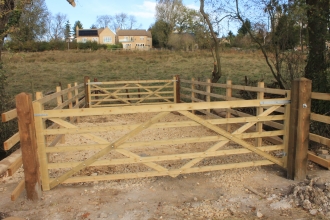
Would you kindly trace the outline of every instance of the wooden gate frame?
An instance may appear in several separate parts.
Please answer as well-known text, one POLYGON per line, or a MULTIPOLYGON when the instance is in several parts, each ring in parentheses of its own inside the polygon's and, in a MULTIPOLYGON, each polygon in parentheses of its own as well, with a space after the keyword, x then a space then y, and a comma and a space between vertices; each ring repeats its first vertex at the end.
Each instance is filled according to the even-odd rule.
MULTIPOLYGON (((41 103, 37 101, 33 103, 33 114, 26 120, 33 124, 34 120, 37 144, 32 144, 31 147, 37 148, 40 165, 41 180, 43 190, 48 190, 56 186, 61 183, 65 183, 76 172, 88 166, 104 155, 112 150, 116 150, 133 159, 142 159, 139 156, 119 147, 128 139, 146 128, 151 126, 161 118, 171 112, 175 111, 208 128, 223 136, 224 139, 204 152, 206 154, 213 153, 230 141, 233 141, 243 146, 248 150, 256 153, 266 158, 268 160, 260 163, 254 163, 251 165, 263 165, 275 163, 288 170, 288 178, 300 179, 306 177, 307 156, 309 125, 310 105, 310 99, 311 81, 306 79, 300 79, 293 82, 292 91, 292 97, 291 104, 286 103, 290 100, 290 98, 271 100, 256 100, 196 103, 170 104, 165 104, 154 106, 128 106, 124 108, 120 107, 93 109, 73 109, 51 110, 44 110, 41 103), (110 143, 92 135, 90 138, 108 145, 95 155, 80 163, 75 167, 60 177, 50 181, 48 174, 46 145, 45 136, 45 120, 48 119, 64 126, 70 124, 60 118, 81 116, 102 115, 122 113, 136 113, 139 112, 161 112, 148 121, 135 128, 126 135, 114 142, 110 143), (188 111, 194 110, 220 108, 234 108, 254 106, 258 107, 265 106, 271 106, 267 110, 259 114, 257 118, 271 113, 283 104, 286 104, 285 111, 284 157, 280 159, 274 157, 234 136, 245 130, 258 122, 249 122, 234 132, 230 133, 196 116, 188 111), (297 127, 304 129, 298 132, 297 127), (279 103, 274 106, 274 101, 279 103)), ((224 169, 223 165, 219 165, 214 168, 205 170, 198 168, 190 168, 201 160, 200 158, 195 158, 179 169, 171 171, 151 162, 141 162, 157 171, 149 172, 142 176, 138 173, 133 176, 125 177, 129 178, 166 175, 175 176, 183 173, 200 172, 214 170, 224 169)), ((28 115, 18 115, 19 123, 21 118, 28 115)), ((93 177, 93 180, 99 180, 103 177, 93 177)), ((237 168, 240 166, 228 166, 227 168, 237 168)), ((21 136, 28 135, 26 132, 22 132, 21 136)), ((71 182, 77 181, 77 178, 72 180, 71 182)), ((22 95, 18 98, 25 99, 22 95)))

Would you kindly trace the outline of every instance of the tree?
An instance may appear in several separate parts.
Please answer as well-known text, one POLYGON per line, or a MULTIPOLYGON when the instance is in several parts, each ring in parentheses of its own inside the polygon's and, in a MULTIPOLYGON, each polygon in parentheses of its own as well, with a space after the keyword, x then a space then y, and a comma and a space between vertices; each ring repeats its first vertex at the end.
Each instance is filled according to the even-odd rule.
POLYGON ((110 26, 112 20, 112 17, 109 15, 100 15, 102 16, 97 16, 97 20, 96 23, 99 28, 111 27, 110 26))
POLYGON ((212 73, 212 80, 211 78, 212 83, 216 83, 221 77, 222 75, 221 68, 220 49, 220 44, 210 19, 209 14, 206 13, 204 7, 205 9, 205 2, 204 0, 200 0, 200 11, 204 18, 209 28, 210 34, 212 38, 214 45, 214 52, 213 54, 213 49, 212 52, 214 60, 214 67, 212 73))
POLYGON ((305 74, 306 78, 313 80, 312 89, 316 92, 328 92, 328 76, 326 76, 330 73, 326 71, 327 69, 326 55, 325 54, 326 50, 327 28, 329 16, 329 0, 306 0, 307 6, 308 27, 309 45, 309 52, 307 62, 305 69, 305 74))
MULTIPOLYGON (((25 6, 25 5, 30 4, 34 1, 32 0, 1 0, 0 3, 0 62, 1 60, 1 55, 4 39, 7 35, 13 32, 18 26, 22 11, 25 6)), ((75 6, 75 1, 73 0, 67 0, 67 2, 73 6, 75 6)))
POLYGON ((161 20, 159 20, 155 22, 155 24, 150 27, 151 32, 153 37, 152 36, 153 46, 156 47, 167 47, 168 43, 168 40, 171 33, 171 29, 168 27, 171 26, 167 23, 161 20))
POLYGON ((114 31, 115 31, 118 29, 131 29, 138 28, 137 23, 135 16, 126 14, 127 13, 117 13, 119 14, 115 14, 112 19, 112 23, 111 26, 114 31))
POLYGON ((29 4, 24 7, 20 19, 18 26, 18 29, 10 34, 11 39, 17 43, 21 43, 29 41, 34 41, 42 39, 47 30, 46 26, 48 13, 47 7, 45 3, 45 0, 34 0, 33 4, 29 4))
POLYGON ((65 24, 64 36, 66 40, 67 39, 70 37, 71 37, 71 32, 72 34, 71 29, 71 25, 68 19, 66 23, 65 24))
POLYGON ((53 16, 50 13, 48 20, 48 36, 50 40, 56 41, 63 40, 65 37, 65 29, 66 31, 65 23, 67 20, 67 15, 59 13, 57 13, 57 14, 53 16))
POLYGON ((74 36, 76 37, 77 35, 76 30, 78 26, 79 29, 83 29, 83 25, 82 24, 79 20, 75 22, 72 29, 73 35, 74 36))
POLYGON ((251 23, 249 19, 245 19, 245 20, 242 25, 238 30, 238 34, 245 36, 248 32, 248 30, 251 30, 251 23))

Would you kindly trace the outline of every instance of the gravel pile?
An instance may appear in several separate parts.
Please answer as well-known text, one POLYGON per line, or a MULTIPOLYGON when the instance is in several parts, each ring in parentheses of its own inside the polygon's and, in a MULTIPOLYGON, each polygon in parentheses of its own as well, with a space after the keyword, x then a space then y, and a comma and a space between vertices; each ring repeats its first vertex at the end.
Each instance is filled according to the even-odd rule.
POLYGON ((323 179, 319 177, 309 177, 303 182, 299 183, 292 186, 292 192, 288 197, 293 200, 296 205, 302 207, 313 215, 320 214, 330 218, 330 182, 327 182, 323 179))

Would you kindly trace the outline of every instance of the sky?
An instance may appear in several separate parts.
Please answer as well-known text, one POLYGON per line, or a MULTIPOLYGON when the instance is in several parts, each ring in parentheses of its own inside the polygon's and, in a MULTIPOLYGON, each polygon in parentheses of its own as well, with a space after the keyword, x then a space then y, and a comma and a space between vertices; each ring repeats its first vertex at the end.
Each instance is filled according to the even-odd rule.
MULTIPOLYGON (((66 0, 45 0, 47 6, 49 11, 54 15, 58 13, 66 14, 72 26, 78 19, 83 24, 83 28, 90 28, 96 21, 97 16, 104 15, 114 15, 120 13, 125 13, 129 15, 134 15, 136 18, 138 26, 141 24, 141 29, 148 29, 155 21, 155 12, 156 0, 75 0, 76 4, 76 7, 72 7, 66 0)), ((190 8, 199 9, 199 1, 195 0, 183 0, 183 4, 190 8)))

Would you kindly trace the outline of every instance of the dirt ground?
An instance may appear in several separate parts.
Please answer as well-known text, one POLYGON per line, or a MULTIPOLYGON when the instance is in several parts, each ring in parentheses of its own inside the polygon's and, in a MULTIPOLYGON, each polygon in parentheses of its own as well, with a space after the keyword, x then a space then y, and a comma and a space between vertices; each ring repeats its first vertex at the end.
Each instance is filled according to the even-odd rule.
MULTIPOLYGON (((36 202, 28 201, 24 192, 15 202, 10 201, 10 195, 24 175, 22 167, 13 177, 4 176, 0 178, 0 219, 11 216, 16 216, 32 220, 39 220, 108 219, 144 219, 148 220, 159 219, 315 219, 330 219, 330 172, 314 164, 309 163, 308 180, 301 183, 286 179, 286 172, 276 165, 179 175, 176 179, 169 176, 72 184, 62 184, 49 191, 43 192, 42 200, 36 202), (323 199, 318 201, 315 197, 323 199)), ((154 129, 145 131, 141 135, 128 140, 131 141, 152 140, 158 137, 168 138, 214 135, 211 130, 191 128, 176 130, 172 128, 171 130, 164 129, 160 130, 154 129)), ((104 117, 83 119, 77 126, 99 126, 101 121, 104 126, 122 124, 139 123, 151 117, 148 113, 137 115, 128 115, 108 118, 104 117)), ((168 146, 164 148, 149 147, 144 150, 135 149, 131 151, 142 156, 157 155, 160 149, 163 153, 195 152, 207 149, 210 145, 198 143, 185 146, 168 146)), ((227 156, 221 159, 213 158, 206 159, 198 165, 208 165, 242 161, 261 158, 257 155, 250 154, 242 156, 227 156)), ((124 166, 110 169, 88 169, 80 173, 86 175, 98 175, 116 173, 123 169, 136 172, 145 171, 149 169, 135 165, 128 168, 124 166)), ((93 151, 81 153, 69 153, 52 155, 51 160, 59 162, 71 159, 83 159, 93 154, 93 151)), ((89 141, 77 135, 67 135, 65 145, 77 145, 77 142, 86 143, 89 141)), ((123 131, 118 131, 110 135, 106 133, 94 133, 110 141, 121 136, 123 131)), ((187 120, 177 115, 171 115, 163 121, 174 121, 187 120)), ((181 163, 165 164, 163 166, 178 167, 181 163)), ((223 149, 238 148, 234 144, 230 144, 223 149)), ((51 175, 57 176, 60 172, 52 172, 51 175)))

